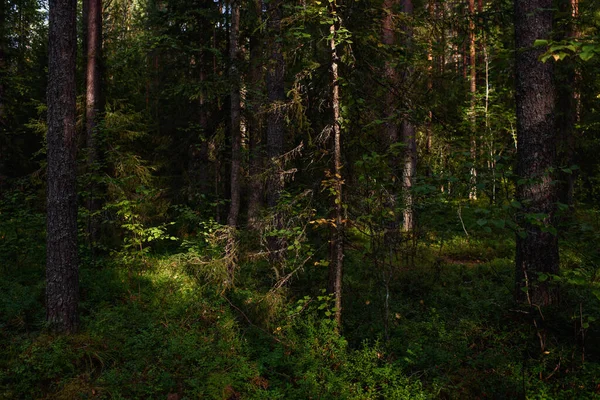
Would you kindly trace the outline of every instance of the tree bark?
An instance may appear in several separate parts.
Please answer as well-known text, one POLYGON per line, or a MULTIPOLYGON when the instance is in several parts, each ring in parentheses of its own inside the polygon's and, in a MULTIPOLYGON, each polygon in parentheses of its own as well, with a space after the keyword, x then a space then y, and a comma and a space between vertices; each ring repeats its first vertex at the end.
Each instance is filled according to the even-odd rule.
POLYGON ((340 102, 339 79, 338 64, 339 60, 336 43, 338 18, 336 0, 330 1, 330 13, 335 22, 330 25, 330 38, 329 42, 331 54, 331 76, 332 98, 333 130, 333 149, 334 163, 333 167, 334 201, 334 216, 335 224, 332 234, 332 259, 330 262, 330 274, 333 286, 329 289, 334 293, 335 307, 335 319, 338 329, 341 329, 342 323, 342 287, 344 248, 343 238, 344 234, 343 208, 342 201, 342 187, 343 183, 342 174, 341 135, 341 123, 340 102))
POLYGON ((518 158, 517 175, 520 180, 517 185, 517 199, 522 206, 519 218, 520 231, 516 238, 517 243, 516 256, 516 284, 515 297, 517 301, 541 306, 556 303, 558 299, 558 291, 540 278, 540 274, 556 274, 559 270, 559 258, 557 234, 553 233, 556 195, 551 170, 555 165, 555 144, 556 134, 555 111, 556 98, 553 80, 553 63, 541 63, 538 58, 545 50, 532 47, 535 39, 550 39, 552 31, 552 0, 515 0, 516 80, 516 97, 518 158))
POLYGON ((470 139, 470 153, 472 166, 470 172, 470 186, 469 197, 472 201, 477 199, 477 170, 476 166, 477 162, 477 141, 476 134, 477 130, 476 121, 476 104, 477 84, 476 61, 475 9, 475 0, 469 0, 469 83, 470 101, 469 118, 471 134, 470 139))
POLYGON ((231 177, 230 181, 231 193, 231 200, 227 223, 231 227, 236 227, 237 225, 240 208, 241 188, 241 127, 240 123, 241 113, 241 106, 240 83, 239 72, 237 67, 239 48, 240 6, 240 0, 232 0, 230 4, 231 10, 229 54, 230 66, 229 75, 231 82, 230 103, 231 157, 231 177))
POLYGON ((46 300, 47 320, 53 330, 68 333, 75 332, 78 324, 78 291, 77 227, 76 167, 75 163, 76 151, 76 89, 75 85, 76 63, 76 0, 49 0, 49 55, 47 103, 48 103, 47 166, 47 254, 46 277, 46 300))
MULTIPOLYGON (((87 159, 88 171, 93 174, 97 173, 100 152, 98 136, 100 123, 104 109, 102 90, 102 0, 84 0, 87 9, 85 22, 86 30, 86 80, 86 113, 85 111, 87 159)), ((99 185, 92 180, 89 189, 90 193, 87 205, 89 214, 87 230, 92 248, 99 235, 100 221, 94 214, 100 210, 101 204, 99 197, 99 185)))
MULTIPOLYGON (((412 189, 416 175, 417 156, 416 135, 416 130, 414 125, 406 115, 401 125, 401 138, 404 148, 403 173, 402 172, 403 182, 404 210, 403 215, 403 231, 408 232, 413 231, 416 225, 416 218, 414 208, 414 199, 412 189)), ((413 34, 410 23, 405 26, 405 45, 409 50, 412 46, 413 34)), ((414 10, 412 0, 404 0, 402 6, 402 10, 407 16, 412 17, 414 10)), ((413 69, 409 65, 404 72, 404 81, 408 82, 412 79, 413 73, 413 69)))

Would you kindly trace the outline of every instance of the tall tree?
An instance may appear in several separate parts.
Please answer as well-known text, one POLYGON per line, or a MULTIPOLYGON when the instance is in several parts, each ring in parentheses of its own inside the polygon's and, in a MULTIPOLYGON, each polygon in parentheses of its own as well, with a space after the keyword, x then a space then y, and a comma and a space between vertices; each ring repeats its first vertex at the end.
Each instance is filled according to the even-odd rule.
POLYGON ((333 0, 329 2, 330 14, 333 21, 330 27, 330 36, 329 43, 331 54, 331 62, 330 66, 331 78, 331 94, 333 121, 333 175, 332 179, 334 192, 334 220, 335 222, 332 233, 332 258, 330 262, 330 278, 331 284, 330 291, 333 292, 335 301, 335 318, 338 328, 341 328, 342 318, 342 286, 344 247, 343 239, 344 235, 343 206, 342 203, 342 186, 343 182, 342 175, 341 134, 340 91, 339 72, 338 70, 339 58, 336 41, 340 39, 337 37, 339 18, 337 11, 337 7, 336 0, 333 0))
MULTIPOLYGON (((102 0, 84 0, 86 34, 85 38, 86 62, 86 110, 85 115, 86 131, 87 162, 89 170, 93 172, 97 164, 99 155, 99 147, 98 134, 100 119, 103 112, 102 79, 102 0)), ((98 188, 96 184, 90 183, 90 196, 87 206, 90 216, 87 228, 91 243, 97 242, 99 228, 99 222, 94 215, 100 208, 98 188)))
POLYGON ((477 84, 476 59, 476 43, 475 20, 475 0, 469 0, 468 6, 469 8, 469 85, 470 99, 469 118, 471 134, 470 141, 470 153, 472 166, 470 172, 470 187, 469 198, 473 200, 477 199, 477 169, 476 165, 477 161, 477 141, 476 134, 477 130, 476 123, 476 106, 477 84))
MULTIPOLYGON (((272 0, 268 6, 268 25, 270 58, 267 70, 266 81, 268 104, 267 127, 267 154, 269 161, 269 176, 267 188, 267 205, 271 208, 276 207, 283 187, 283 161, 281 157, 284 148, 285 138, 285 125, 283 107, 285 99, 284 77, 285 73, 285 63, 283 53, 281 21, 283 14, 283 0, 272 0)), ((276 256, 272 257, 272 261, 279 263, 283 257, 281 253, 285 247, 284 239, 276 237, 269 237, 269 251, 276 256)), ((282 216, 276 213, 275 218, 276 229, 281 229, 283 225, 282 216)))
MULTIPOLYGON (((408 116, 405 116, 401 125, 401 139, 404 146, 404 151, 403 170, 402 174, 403 180, 403 191, 405 207, 404 209, 403 230, 407 232, 411 231, 415 228, 416 222, 414 207, 414 200, 412 190, 416 174, 417 158, 416 131, 415 125, 408 116)), ((413 31, 409 21, 404 27, 405 35, 405 46, 408 50, 412 47, 413 37, 413 31)), ((403 0, 402 7, 402 11, 407 17, 412 18, 414 9, 412 0, 403 0)), ((404 80, 406 84, 412 79, 413 73, 413 67, 408 65, 404 72, 404 80)))
POLYGON ((249 92, 247 105, 248 115, 249 146, 250 154, 249 166, 250 190, 248 202, 248 226, 252 229, 256 229, 258 221, 260 209, 262 205, 263 191, 264 186, 260 175, 263 164, 262 137, 263 133, 260 115, 259 111, 262 106, 262 90, 264 87, 262 83, 263 71, 263 36, 261 28, 262 22, 263 4, 263 0, 253 0, 251 4, 253 5, 254 28, 254 32, 250 37, 249 44, 250 50, 249 92))
POLYGON ((48 107, 47 160, 47 242, 46 297, 47 319, 53 330, 70 333, 77 329, 78 321, 78 271, 77 248, 77 206, 75 157, 76 153, 76 86, 76 0, 49 0, 49 56, 47 101, 48 107))
POLYGON ((556 274, 559 268, 558 240, 553 226, 556 200, 555 187, 550 171, 554 167, 556 154, 555 143, 556 130, 555 115, 555 89, 553 81, 553 66, 551 62, 543 63, 538 60, 544 49, 532 47, 536 39, 550 39, 552 31, 552 0, 515 0, 516 96, 518 158, 517 173, 520 180, 517 187, 517 199, 522 206, 520 217, 521 232, 517 235, 516 268, 516 286, 515 297, 517 301, 538 305, 548 305, 556 302, 559 294, 545 281, 539 278, 541 274, 556 274))
POLYGON ((230 181, 231 189, 231 200, 227 223, 231 227, 236 227, 240 209, 241 191, 241 109, 240 81, 238 68, 239 46, 240 12, 240 0, 231 0, 230 4, 231 10, 229 54, 230 68, 229 73, 231 81, 230 100, 230 121, 231 143, 231 177, 230 181))

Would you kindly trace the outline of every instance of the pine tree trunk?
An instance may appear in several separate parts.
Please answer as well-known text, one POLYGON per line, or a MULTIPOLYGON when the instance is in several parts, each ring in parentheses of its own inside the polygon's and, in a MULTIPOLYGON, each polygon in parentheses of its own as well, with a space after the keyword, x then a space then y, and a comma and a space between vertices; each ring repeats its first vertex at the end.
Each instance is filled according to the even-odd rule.
POLYGON ((555 107, 556 96, 553 81, 553 62, 542 63, 537 59, 545 50, 532 47, 535 39, 550 39, 552 31, 552 0, 515 0, 516 78, 516 95, 518 158, 517 175, 520 181, 517 185, 517 199, 522 206, 519 221, 521 232, 517 235, 516 268, 516 284, 515 297, 517 301, 541 306, 556 303, 558 299, 558 291, 546 282, 539 279, 539 274, 557 274, 559 269, 558 236, 553 232, 556 195, 555 188, 550 169, 555 166, 555 142, 556 138, 555 107), (536 214, 543 216, 537 220, 536 214))
POLYGON ((230 38, 229 49, 230 69, 229 74, 231 82, 230 102, 231 157, 231 177, 230 181, 231 193, 231 199, 230 208, 227 221, 228 226, 233 227, 237 226, 241 197, 241 126, 240 122, 241 116, 241 107, 240 84, 239 72, 237 67, 239 47, 240 7, 240 0, 232 0, 230 5, 231 7, 230 38))
POLYGON ((54 331, 70 333, 77 329, 78 321, 77 307, 78 303, 77 219, 76 168, 75 162, 76 150, 76 89, 75 85, 76 51, 76 0, 49 0, 49 67, 47 101, 48 105, 47 166, 47 241, 46 298, 47 320, 54 331))
POLYGON ((332 287, 329 289, 334 293, 335 305, 335 319, 338 329, 341 329, 342 323, 342 281, 344 250, 344 245, 343 241, 344 233, 343 208, 342 201, 342 185, 343 181, 342 176, 341 135, 341 125, 340 102, 338 64, 339 60, 336 43, 337 35, 337 19, 336 0, 330 1, 330 12, 334 22, 330 27, 331 73, 332 97, 333 125, 333 149, 334 163, 333 178, 335 195, 334 196, 334 213, 335 224, 332 234, 332 259, 330 262, 330 275, 332 278, 332 287))
POLYGON ((476 121, 476 104, 477 84, 476 61, 476 49, 475 26, 475 0, 469 0, 469 81, 470 103, 469 118, 471 134, 470 141, 470 153, 472 165, 470 172, 470 188, 469 197, 472 201, 477 199, 477 170, 476 166, 477 162, 477 141, 476 134, 477 130, 476 121))
MULTIPOLYGON (((403 180, 403 195, 404 199, 403 226, 403 231, 408 232, 413 231, 416 225, 416 218, 414 208, 414 201, 412 189, 416 175, 417 156, 416 131, 414 124, 406 116, 401 125, 401 138, 404 145, 403 180)), ((405 26, 405 46, 410 49, 412 47, 413 33, 410 23, 405 26)), ((408 17, 412 18, 413 14, 413 7, 412 0, 403 0, 402 10, 408 17)), ((404 77, 404 81, 409 83, 413 75, 413 70, 410 66, 405 70, 404 77)))
MULTIPOLYGON (((104 109, 102 94, 102 0, 83 0, 87 7, 85 26, 86 26, 86 80, 86 112, 85 116, 86 126, 86 140, 88 172, 96 175, 99 159, 99 146, 98 135, 100 122, 104 109)), ((101 206, 99 185, 91 181, 89 189, 90 193, 87 205, 89 213, 87 231, 92 248, 94 244, 98 240, 100 224, 99 218, 93 214, 100 210, 101 206)))

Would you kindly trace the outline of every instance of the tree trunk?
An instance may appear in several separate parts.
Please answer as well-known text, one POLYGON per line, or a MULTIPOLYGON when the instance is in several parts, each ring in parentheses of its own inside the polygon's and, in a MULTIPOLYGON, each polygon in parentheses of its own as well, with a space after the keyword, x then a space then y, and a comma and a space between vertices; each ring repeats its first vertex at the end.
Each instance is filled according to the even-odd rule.
POLYGON ((4 82, 6 78, 5 68, 6 69, 5 51, 6 25, 6 0, 0 0, 0 193, 3 193, 3 177, 5 169, 4 138, 5 134, 4 134, 6 122, 5 117, 6 100, 5 97, 5 87, 4 82))
MULTIPOLYGON (((273 0, 269 5, 268 31, 270 39, 269 43, 271 54, 266 79, 268 104, 267 127, 267 154, 269 161, 269 173, 267 183, 267 205, 272 209, 276 207, 282 190, 284 186, 283 163, 282 157, 285 139, 285 125, 283 107, 285 100, 284 78, 285 74, 285 63, 283 55, 281 21, 283 14, 283 0, 273 0)), ((269 242, 269 251, 276 257, 271 257, 273 263, 280 264, 284 257, 282 253, 286 246, 284 238, 280 237, 270 237, 269 242)), ((275 223, 277 230, 282 229, 283 225, 282 216, 275 213, 275 223)))
MULTIPOLYGON (((416 175, 417 154, 416 137, 416 130, 414 125, 407 116, 405 117, 401 125, 401 138, 404 145, 403 178, 403 194, 404 198, 403 229, 406 233, 414 230, 416 223, 416 218, 414 208, 414 201, 412 189, 416 175)), ((406 34, 405 41, 405 46, 410 49, 412 46, 413 32, 409 22, 404 29, 406 34)), ((413 17, 413 7, 412 0, 404 0, 402 7, 402 11, 409 17, 413 17)), ((409 83, 413 75, 413 70, 410 66, 405 70, 404 77, 404 81, 409 83)))
POLYGON ((471 135, 470 140, 470 153, 472 165, 470 172, 470 188, 469 197, 472 201, 477 199, 477 170, 476 166, 477 162, 477 141, 476 134, 477 130, 476 121, 476 103, 477 85, 476 62, 475 11, 475 0, 469 0, 469 78, 470 106, 469 115, 471 135))
POLYGON ((336 0, 330 1, 330 12, 331 16, 334 21, 330 27, 331 72, 332 100, 333 122, 333 143, 334 169, 333 173, 334 191, 334 214, 335 224, 332 234, 331 242, 333 251, 330 263, 330 274, 333 286, 329 289, 334 293, 335 303, 335 319, 338 329, 341 329, 342 319, 342 275, 343 269, 344 247, 343 239, 344 233, 343 208, 342 201, 342 187, 343 181, 342 176, 341 139, 341 125, 339 79, 338 64, 339 60, 336 43, 337 35, 337 19, 336 0))
MULTIPOLYGON (((248 112, 248 123, 250 155, 249 165, 250 185, 250 190, 248 202, 248 227, 251 229, 256 229, 259 221, 260 210, 262 206, 263 190, 262 180, 260 175, 263 164, 263 153, 261 148, 262 142, 262 131, 261 120, 259 116, 260 110, 262 106, 262 93, 263 87, 261 83, 263 75, 262 71, 263 53, 263 48, 262 44, 263 36, 261 32, 256 32, 250 38, 250 91, 247 104, 248 112)), ((258 31, 262 22, 262 16, 263 0, 254 0, 255 28, 258 31)))
POLYGON ((241 186, 241 127, 240 123, 241 113, 241 104, 239 72, 237 67, 239 47, 240 5, 240 0, 232 0, 230 4, 231 10, 231 18, 229 52, 230 66, 229 75, 231 81, 230 102, 231 157, 231 200, 227 223, 231 227, 236 227, 240 208, 241 186))
POLYGON ((49 58, 47 102, 48 106, 47 167, 47 239, 46 298, 47 320, 53 330, 68 333, 75 332, 78 324, 78 291, 77 227, 76 167, 75 163, 76 149, 76 90, 75 86, 76 62, 76 0, 49 0, 49 58))
MULTIPOLYGON (((579 85, 580 77, 574 58, 568 58, 558 63, 555 70, 555 78, 557 93, 557 138, 558 164, 562 167, 571 167, 575 163, 575 126, 579 121, 579 85)), ((574 40, 579 36, 577 25, 575 20, 578 16, 578 0, 560 0, 559 5, 559 10, 563 17, 560 31, 557 36, 556 40, 574 40)), ((568 173, 560 171, 559 202, 574 207, 574 198, 575 170, 568 173)))
MULTIPOLYGON (((92 174, 98 173, 99 147, 98 135, 100 120, 104 110, 102 95, 102 0, 85 0, 83 4, 87 3, 86 22, 85 20, 86 32, 87 51, 86 58, 86 110, 85 114, 86 128, 86 139, 88 171, 92 174)), ((100 210, 101 206, 99 186, 92 179, 89 189, 90 193, 87 203, 89 213, 87 231, 92 248, 94 243, 98 240, 100 221, 94 214, 100 210)))
POLYGON ((557 274, 559 269, 558 241, 554 226, 555 200, 555 185, 551 176, 551 170, 555 165, 555 138, 556 134, 555 111, 555 88, 553 82, 553 66, 552 62, 542 63, 537 59, 545 50, 532 47, 535 39, 550 39, 552 31, 552 0, 515 0, 516 80, 516 97, 518 158, 517 175, 520 180, 517 186, 517 199, 523 207, 519 216, 520 231, 516 238, 517 243, 516 256, 516 284, 515 297, 517 301, 541 306, 556 303, 558 299, 558 291, 540 278, 540 274, 557 274))

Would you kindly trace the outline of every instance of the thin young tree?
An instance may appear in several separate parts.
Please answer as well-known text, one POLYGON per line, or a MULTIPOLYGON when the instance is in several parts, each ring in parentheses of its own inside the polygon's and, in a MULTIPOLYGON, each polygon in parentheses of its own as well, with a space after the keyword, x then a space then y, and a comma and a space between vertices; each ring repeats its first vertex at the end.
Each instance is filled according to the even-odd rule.
POLYGON ((333 22, 330 26, 330 34, 329 45, 331 53, 331 62, 330 67, 331 77, 333 129, 333 175, 332 179, 334 192, 334 224, 331 241, 332 245, 332 258, 330 262, 330 291, 334 294, 335 308, 335 320, 338 328, 341 328, 342 320, 342 284, 344 249, 344 229, 342 195, 342 187, 343 183, 342 172, 341 135, 340 88, 338 64, 339 64, 339 58, 336 40, 340 40, 337 36, 339 16, 337 14, 337 5, 336 0, 329 1, 329 11, 333 22))
POLYGON ((46 276, 46 302, 47 320, 53 330, 68 333, 75 332, 78 324, 78 298, 77 217, 76 168, 75 160, 76 152, 76 75, 76 0, 49 0, 49 56, 47 102, 48 106, 47 159, 47 253, 46 276))
MULTIPOLYGON (((267 69, 266 82, 268 104, 267 125, 267 154, 269 162, 269 177, 267 183, 267 204, 272 210, 277 206, 283 186, 283 160, 281 160, 285 141, 285 125, 283 107, 285 99, 284 79, 285 75, 285 63, 283 54, 281 21, 283 16, 283 0, 274 0, 268 3, 268 24, 270 58, 267 69)), ((269 241, 269 251, 276 257, 271 257, 273 262, 280 263, 283 257, 284 242, 283 238, 271 237, 269 241)), ((281 229, 283 225, 282 216, 276 213, 275 218, 276 229, 281 229)))
POLYGON ((522 207, 519 220, 521 229, 516 238, 516 284, 515 297, 517 301, 541 306, 557 303, 559 293, 542 276, 546 274, 556 274, 559 270, 559 260, 558 241, 554 225, 556 194, 556 186, 552 176, 552 169, 555 165, 556 150, 555 146, 556 136, 555 108, 556 100, 552 62, 543 63, 538 60, 544 49, 533 47, 536 39, 550 39, 552 32, 552 0, 515 0, 516 90, 517 134, 517 174, 519 178, 516 195, 522 207))
POLYGON ((477 155, 476 120, 477 81, 476 60, 476 42, 475 19, 475 0, 469 0, 468 4, 469 16, 469 82, 470 104, 469 108, 470 138, 470 153, 472 165, 470 171, 470 188, 469 197, 472 201, 477 199, 477 155))

